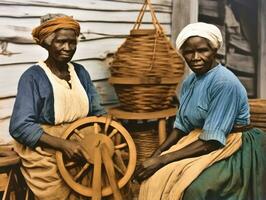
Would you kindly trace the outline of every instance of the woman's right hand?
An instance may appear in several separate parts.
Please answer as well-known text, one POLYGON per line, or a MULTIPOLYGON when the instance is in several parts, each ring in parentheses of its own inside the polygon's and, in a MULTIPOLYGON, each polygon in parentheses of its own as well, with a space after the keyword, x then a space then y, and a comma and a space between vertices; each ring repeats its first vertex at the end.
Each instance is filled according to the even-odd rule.
POLYGON ((136 180, 140 183, 144 180, 148 178, 154 174, 157 171, 164 166, 163 159, 163 158, 159 156, 157 157, 152 157, 141 163, 136 169, 134 175, 135 180, 136 180))
POLYGON ((87 161, 88 163, 90 159, 89 157, 89 154, 85 148, 77 141, 71 140, 67 140, 60 138, 52 136, 46 133, 43 133, 39 140, 39 145, 43 146, 48 146, 52 148, 60 151, 66 155, 71 159, 85 158, 87 161))
POLYGON ((152 158, 156 157, 160 156, 160 155, 162 152, 159 147, 157 150, 153 152, 153 154, 149 157, 152 158))
POLYGON ((63 153, 70 159, 85 158, 89 163, 90 157, 89 159, 89 155, 87 151, 78 141, 68 140, 63 140, 63 138, 59 145, 59 150, 63 153))

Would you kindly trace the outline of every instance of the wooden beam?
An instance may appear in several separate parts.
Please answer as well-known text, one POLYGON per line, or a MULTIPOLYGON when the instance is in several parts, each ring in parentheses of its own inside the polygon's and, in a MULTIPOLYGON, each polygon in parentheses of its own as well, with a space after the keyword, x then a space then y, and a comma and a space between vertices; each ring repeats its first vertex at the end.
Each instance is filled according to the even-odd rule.
POLYGON ((175 41, 177 36, 182 29, 184 27, 188 24, 193 22, 197 22, 198 20, 198 0, 173 0, 172 17, 172 24, 171 33, 172 37, 171 38, 172 43, 175 45, 175 41))
MULTIPOLYGON (((186 25, 190 23, 197 22, 198 20, 198 10, 199 4, 198 0, 173 0, 172 16, 171 37, 171 41, 174 46, 175 46, 175 42, 177 37, 179 33, 186 25)), ((183 78, 184 78, 192 71, 187 67, 185 67, 185 70, 183 78)), ((179 94, 181 84, 179 84, 177 88, 177 94, 179 94)))
POLYGON ((266 69, 265 65, 266 61, 266 1, 264 0, 259 0, 258 10, 259 9, 258 15, 259 13, 258 20, 258 43, 259 47, 258 58, 258 91, 257 89, 258 94, 258 98, 266 98, 266 92, 265 88, 266 82, 266 69))

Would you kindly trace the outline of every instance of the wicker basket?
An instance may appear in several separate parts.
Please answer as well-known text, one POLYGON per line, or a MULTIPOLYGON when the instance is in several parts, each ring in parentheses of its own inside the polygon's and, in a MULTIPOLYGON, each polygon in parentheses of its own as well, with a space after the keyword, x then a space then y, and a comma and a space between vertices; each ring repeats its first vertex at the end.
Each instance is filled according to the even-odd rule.
POLYGON ((259 128, 266 132, 266 99, 249 99, 250 110, 251 114, 251 124, 255 127, 259 128))
POLYGON ((131 133, 131 135, 133 139, 136 146, 137 152, 137 164, 141 163, 149 158, 152 154, 158 147, 159 146, 159 142, 158 133, 154 130, 149 130, 151 131, 147 131, 131 133))
POLYGON ((146 0, 142 8, 135 24, 129 36, 117 51, 110 68, 112 77, 111 77, 110 81, 114 86, 121 104, 122 109, 134 112, 149 112, 159 110, 170 107, 171 98, 175 95, 175 90, 184 72, 184 59, 178 54, 169 41, 164 32, 156 17, 153 9, 151 5, 150 0, 146 0), (154 26, 154 29, 139 29, 145 12, 148 6, 152 17, 152 22, 154 26))

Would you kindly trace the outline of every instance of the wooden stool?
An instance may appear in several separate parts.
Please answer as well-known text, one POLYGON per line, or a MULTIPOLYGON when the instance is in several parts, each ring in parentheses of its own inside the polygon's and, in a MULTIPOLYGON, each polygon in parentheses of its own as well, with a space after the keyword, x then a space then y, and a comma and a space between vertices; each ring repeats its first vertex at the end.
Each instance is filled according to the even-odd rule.
POLYGON ((166 138, 167 137, 166 128, 166 119, 168 118, 176 115, 177 108, 175 108, 175 107, 159 111, 153 112, 142 113, 138 113, 130 112, 122 110, 119 107, 109 108, 109 114, 118 119, 129 120, 149 120, 154 119, 158 120, 159 123, 158 128, 159 140, 159 144, 162 144, 166 138))
POLYGON ((22 175, 19 168, 20 166, 20 159, 16 152, 12 150, 12 147, 8 146, 0 146, 0 179, 1 185, 2 187, 0 188, 3 193, 2 200, 7 200, 24 199, 28 199, 29 191, 26 186, 26 184, 22 175))

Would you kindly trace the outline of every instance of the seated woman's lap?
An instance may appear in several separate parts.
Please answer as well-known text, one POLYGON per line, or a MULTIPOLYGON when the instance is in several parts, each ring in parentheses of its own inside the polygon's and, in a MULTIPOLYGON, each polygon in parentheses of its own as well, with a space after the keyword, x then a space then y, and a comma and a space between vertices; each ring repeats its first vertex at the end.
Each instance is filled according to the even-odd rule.
POLYGON ((243 143, 241 149, 237 151, 234 155, 224 160, 217 162, 207 169, 195 180, 191 184, 185 191, 183 198, 183 200, 237 200, 258 199, 262 199, 266 196, 261 196, 263 192, 263 177, 266 177, 265 169, 266 163, 266 134, 258 129, 252 129, 243 133, 243 143))

